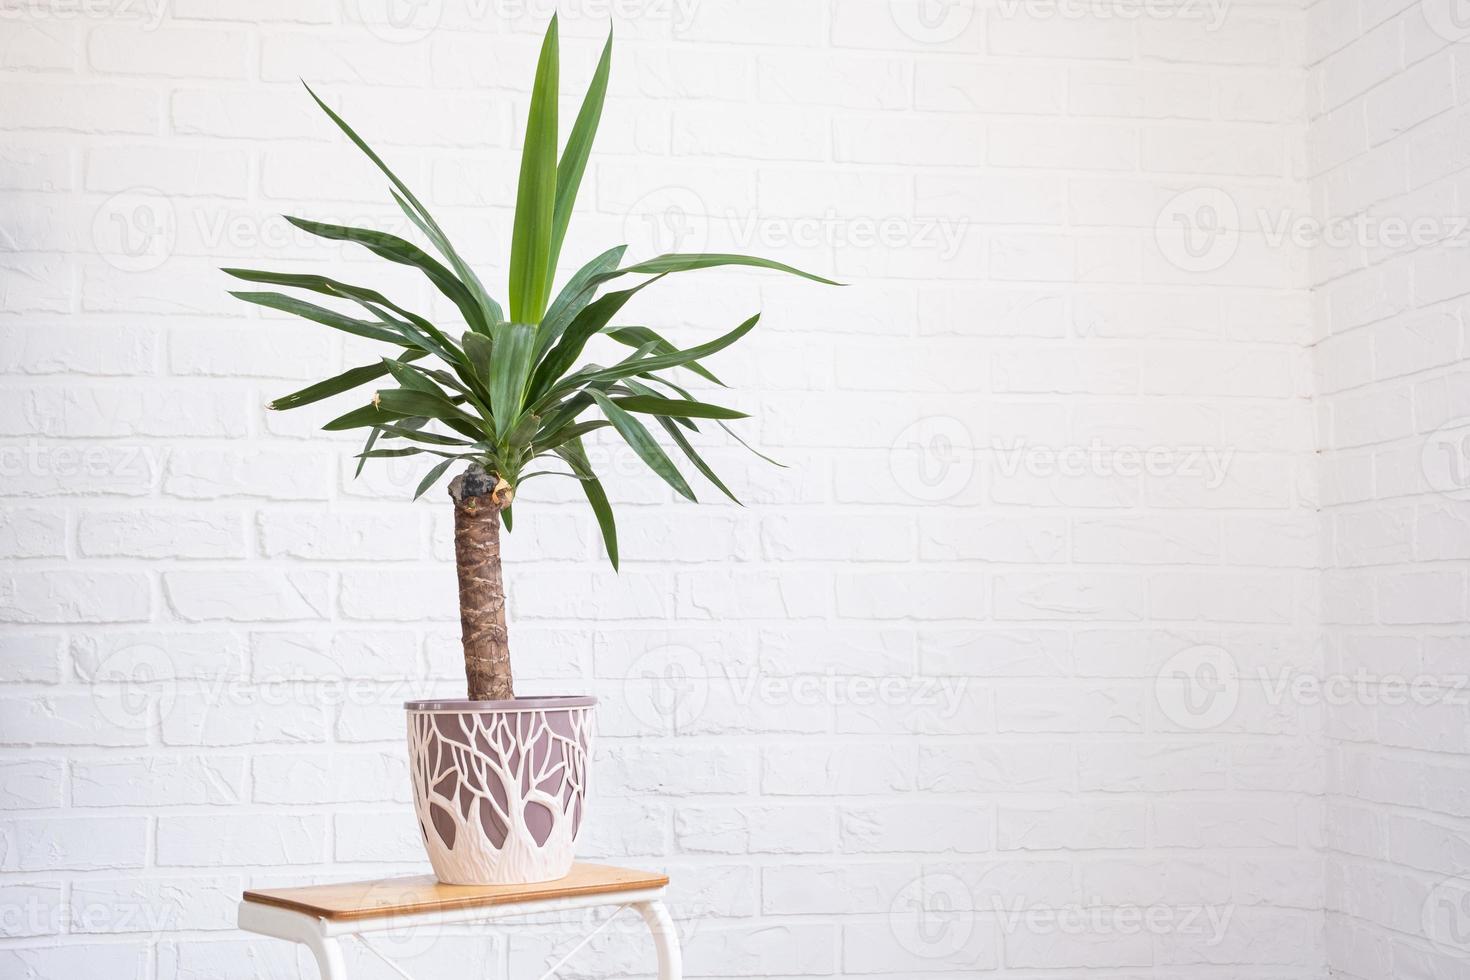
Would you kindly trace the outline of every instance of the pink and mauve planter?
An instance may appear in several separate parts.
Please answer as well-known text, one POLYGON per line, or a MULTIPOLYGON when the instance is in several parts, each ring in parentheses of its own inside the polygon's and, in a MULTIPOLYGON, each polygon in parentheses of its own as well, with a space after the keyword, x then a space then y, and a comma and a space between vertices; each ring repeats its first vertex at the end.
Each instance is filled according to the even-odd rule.
POLYGON ((535 697, 501 701, 415 701, 406 703, 410 763, 416 812, 429 858, 438 879, 445 884, 522 884, 559 879, 569 872, 584 821, 592 728, 594 697, 535 697))

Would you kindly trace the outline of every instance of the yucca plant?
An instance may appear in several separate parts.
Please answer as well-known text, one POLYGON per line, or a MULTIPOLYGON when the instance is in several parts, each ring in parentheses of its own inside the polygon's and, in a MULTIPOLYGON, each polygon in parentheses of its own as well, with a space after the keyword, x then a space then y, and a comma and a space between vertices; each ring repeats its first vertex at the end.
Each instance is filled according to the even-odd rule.
POLYGON ((358 244, 383 259, 419 270, 451 302, 462 322, 438 324, 367 288, 316 275, 225 269, 231 276, 253 283, 303 290, 355 305, 349 313, 279 292, 237 291, 234 297, 391 346, 390 354, 272 401, 269 408, 287 411, 384 380, 369 402, 327 422, 325 430, 368 429, 357 472, 365 460, 422 455, 436 459, 417 486, 416 499, 434 486, 457 461, 468 464, 451 482, 464 655, 470 699, 480 701, 514 698, 499 542, 501 518, 512 528, 512 500, 525 482, 541 475, 577 479, 596 517, 610 562, 617 568, 618 546, 612 508, 584 448, 583 437, 610 427, 652 471, 690 501, 696 494, 642 419, 651 419, 696 470, 732 500, 736 498, 689 442, 703 420, 720 424, 746 417, 740 412, 696 399, 666 373, 682 368, 720 386, 724 384, 701 362, 739 340, 756 326, 758 314, 709 342, 681 349, 647 326, 617 325, 614 318, 636 293, 669 274, 721 266, 754 266, 831 282, 774 261, 734 254, 668 254, 622 267, 625 245, 612 248, 588 261, 553 294, 554 273, 604 104, 611 62, 611 35, 558 160, 558 30, 554 16, 542 43, 530 102, 509 256, 508 317, 421 202, 354 130, 308 86, 312 99, 389 180, 393 199, 441 258, 391 233, 285 216, 292 225, 320 238, 358 244), (612 364, 580 363, 586 344, 600 334, 632 350, 612 364), (610 283, 638 276, 628 287, 604 292, 610 283))

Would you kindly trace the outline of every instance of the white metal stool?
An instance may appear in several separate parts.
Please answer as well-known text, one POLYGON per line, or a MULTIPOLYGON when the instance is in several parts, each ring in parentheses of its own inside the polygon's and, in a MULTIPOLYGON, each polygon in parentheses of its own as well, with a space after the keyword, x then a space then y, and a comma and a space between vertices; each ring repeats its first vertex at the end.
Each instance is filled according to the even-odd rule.
MULTIPOLYGON (((567 877, 555 881, 526 885, 454 886, 441 884, 431 876, 402 877, 316 886, 246 891, 238 909, 238 925, 242 930, 303 944, 312 951, 320 968, 321 980, 345 980, 346 975, 339 938, 418 924, 446 925, 494 920, 519 915, 603 906, 631 907, 639 912, 652 935, 657 953, 659 980, 682 980, 681 954, 675 928, 662 899, 669 879, 664 875, 578 862, 567 877)), ((548 977, 589 939, 590 935, 543 976, 548 977)))

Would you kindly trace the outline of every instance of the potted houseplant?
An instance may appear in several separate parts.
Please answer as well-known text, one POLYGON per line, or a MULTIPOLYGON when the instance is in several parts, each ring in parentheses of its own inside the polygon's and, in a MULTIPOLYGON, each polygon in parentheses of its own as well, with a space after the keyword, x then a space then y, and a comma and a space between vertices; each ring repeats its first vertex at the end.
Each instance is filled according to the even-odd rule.
POLYGON ((607 427, 680 495, 694 500, 693 490, 642 419, 653 420, 695 469, 728 496, 734 497, 692 446, 686 432, 744 417, 742 413, 697 399, 666 374, 678 367, 720 384, 701 361, 746 336, 759 316, 708 342, 681 349, 647 327, 614 324, 626 301, 667 274, 720 266, 756 266, 823 280, 777 262, 731 254, 671 254, 624 266, 622 245, 595 256, 553 293, 553 275, 603 106, 610 68, 611 36, 558 160, 558 33, 554 16, 542 44, 530 102, 509 257, 508 310, 495 301, 421 202, 341 117, 311 91, 312 98, 391 183, 393 199, 440 257, 396 235, 287 217, 294 226, 320 238, 359 244, 383 259, 419 270, 452 304, 460 322, 436 324, 373 290, 321 276, 227 269, 238 280, 318 294, 353 306, 350 313, 275 291, 234 291, 242 300, 389 345, 389 355, 270 402, 272 410, 295 409, 372 385, 371 399, 325 424, 325 430, 368 430, 357 471, 367 459, 423 455, 433 462, 418 485, 415 499, 435 485, 456 462, 464 467, 450 482, 468 698, 406 704, 415 807, 430 860, 440 880, 452 884, 521 883, 565 876, 583 823, 593 697, 517 698, 514 692, 500 555, 500 527, 512 528, 512 502, 532 476, 559 475, 577 480, 597 520, 610 562, 617 568, 618 548, 613 512, 583 446, 583 437, 607 427), (632 350, 608 366, 581 362, 586 344, 600 334, 632 350), (618 279, 633 284, 605 292, 618 279))

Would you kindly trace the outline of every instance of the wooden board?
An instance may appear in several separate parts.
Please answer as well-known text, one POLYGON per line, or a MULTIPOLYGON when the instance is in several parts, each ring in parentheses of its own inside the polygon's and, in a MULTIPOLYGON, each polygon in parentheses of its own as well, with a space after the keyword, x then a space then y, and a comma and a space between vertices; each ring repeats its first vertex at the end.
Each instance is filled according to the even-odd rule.
POLYGON ((462 886, 440 884, 433 876, 412 876, 313 886, 245 891, 243 900, 292 910, 332 920, 347 920, 542 901, 570 897, 661 888, 669 883, 667 875, 577 862, 568 876, 554 881, 521 885, 462 886))

